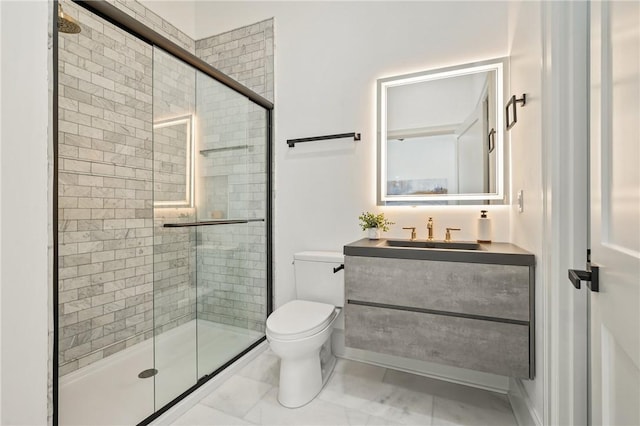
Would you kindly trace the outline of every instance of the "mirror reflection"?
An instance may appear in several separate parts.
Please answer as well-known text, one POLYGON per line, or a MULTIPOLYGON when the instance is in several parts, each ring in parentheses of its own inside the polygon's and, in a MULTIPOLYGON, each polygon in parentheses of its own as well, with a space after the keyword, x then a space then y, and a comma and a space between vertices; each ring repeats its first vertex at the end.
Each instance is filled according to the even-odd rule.
POLYGON ((503 199, 502 171, 503 167, 502 142, 502 60, 485 63, 476 64, 383 79, 378 81, 379 117, 379 204, 418 204, 422 203, 457 204, 465 200, 477 203, 503 199))
POLYGON ((193 122, 192 115, 184 116, 156 122, 153 127, 154 131, 154 167, 156 171, 154 175, 154 199, 154 207, 192 207, 193 178, 192 174, 193 160, 193 122))

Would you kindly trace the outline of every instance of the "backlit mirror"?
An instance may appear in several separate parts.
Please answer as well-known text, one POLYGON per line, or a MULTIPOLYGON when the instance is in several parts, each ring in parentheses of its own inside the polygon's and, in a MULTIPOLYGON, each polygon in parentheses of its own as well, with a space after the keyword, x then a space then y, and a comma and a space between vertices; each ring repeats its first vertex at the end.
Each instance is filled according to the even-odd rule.
POLYGON ((192 114, 156 122, 153 126, 154 132, 154 148, 153 152, 154 158, 154 207, 193 207, 193 119, 192 114))
POLYGON ((494 204, 503 202, 505 190, 504 185, 503 77, 506 60, 500 59, 386 78, 378 80, 378 205, 459 204, 494 204))

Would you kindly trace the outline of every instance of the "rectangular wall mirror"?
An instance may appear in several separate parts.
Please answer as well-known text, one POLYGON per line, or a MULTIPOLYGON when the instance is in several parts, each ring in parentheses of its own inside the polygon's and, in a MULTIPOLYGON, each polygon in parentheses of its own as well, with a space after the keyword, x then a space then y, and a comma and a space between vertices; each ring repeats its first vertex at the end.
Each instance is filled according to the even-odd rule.
POLYGON ((503 107, 506 58, 386 78, 378 80, 378 168, 377 183, 378 205, 463 204, 500 204, 504 202, 505 186, 505 169, 503 107))

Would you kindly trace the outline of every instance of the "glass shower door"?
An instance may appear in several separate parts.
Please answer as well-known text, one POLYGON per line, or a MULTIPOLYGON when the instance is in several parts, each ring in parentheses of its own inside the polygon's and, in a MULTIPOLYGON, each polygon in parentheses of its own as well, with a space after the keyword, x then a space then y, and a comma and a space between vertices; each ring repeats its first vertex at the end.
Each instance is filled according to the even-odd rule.
POLYGON ((196 227, 180 226, 196 221, 193 174, 194 122, 196 113, 195 96, 196 73, 194 68, 158 48, 154 48, 153 61, 154 66, 153 83, 153 179, 154 245, 153 296, 155 392, 156 410, 171 401, 197 382, 196 325, 196 267, 196 227))
POLYGON ((266 316, 266 166, 266 111, 241 95, 202 73, 197 73, 198 148, 196 153, 197 175, 197 221, 210 224, 199 227, 197 233, 197 283, 198 373, 200 377, 214 372, 264 336, 264 327, 266 316))
POLYGON ((55 173, 58 231, 54 236, 58 266, 54 275, 55 349, 53 420, 65 425, 132 424, 144 422, 155 412, 186 393, 264 339, 264 328, 269 303, 267 234, 268 200, 268 128, 271 112, 248 99, 272 108, 271 104, 237 84, 229 83, 236 91, 208 76, 229 80, 140 23, 121 18, 123 13, 103 2, 64 2, 65 14, 80 21, 81 33, 58 32, 56 39, 57 108, 56 165, 55 173), (173 55, 153 45, 165 46, 173 55))

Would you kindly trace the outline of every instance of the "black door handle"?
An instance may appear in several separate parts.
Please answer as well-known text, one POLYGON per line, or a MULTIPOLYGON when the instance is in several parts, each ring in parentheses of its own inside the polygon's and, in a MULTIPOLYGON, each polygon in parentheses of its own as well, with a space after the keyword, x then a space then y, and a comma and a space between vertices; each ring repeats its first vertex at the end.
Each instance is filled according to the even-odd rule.
POLYGON ((333 273, 336 273, 341 270, 344 269, 344 264, 339 265, 341 266, 335 267, 333 269, 333 273))
POLYGON ((571 282, 576 289, 581 289, 581 281, 591 281, 591 275, 589 272, 581 270, 569 269, 568 272, 568 277, 571 282))
POLYGON ((599 292, 599 269, 597 266, 591 265, 590 270, 584 270, 568 269, 568 277, 571 282, 576 289, 581 289, 581 281, 585 281, 589 289, 594 292, 599 292))

